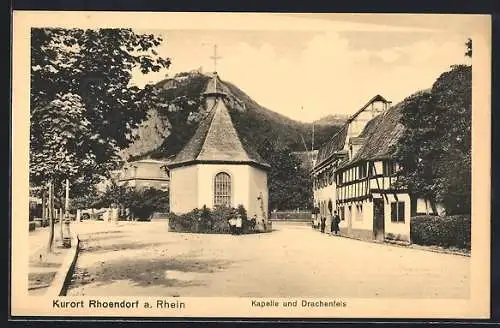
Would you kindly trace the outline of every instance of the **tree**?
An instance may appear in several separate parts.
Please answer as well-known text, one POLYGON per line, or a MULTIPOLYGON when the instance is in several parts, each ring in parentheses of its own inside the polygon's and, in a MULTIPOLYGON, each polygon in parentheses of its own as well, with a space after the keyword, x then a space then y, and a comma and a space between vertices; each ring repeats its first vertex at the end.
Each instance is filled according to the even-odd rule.
POLYGON ((135 34, 131 29, 33 29, 31 36, 31 135, 30 152, 32 153, 30 165, 31 179, 36 182, 50 178, 55 179, 69 176, 82 183, 98 175, 106 175, 116 164, 118 150, 127 146, 132 140, 130 133, 146 116, 148 97, 151 88, 141 89, 129 85, 132 77, 131 70, 138 66, 143 74, 170 66, 170 60, 158 56, 154 48, 161 44, 162 39, 153 35, 135 34))
POLYGON ((151 34, 136 34, 130 29, 69 29, 53 28, 47 29, 33 28, 31 35, 31 65, 30 180, 35 185, 44 185, 47 181, 58 187, 67 177, 71 182, 74 191, 83 195, 87 188, 109 174, 119 163, 118 151, 127 146, 133 139, 131 132, 145 118, 151 87, 141 89, 130 85, 133 69, 138 68, 143 74, 169 67, 170 59, 159 56, 155 49, 163 40, 151 34))
POLYGON ((401 122, 406 128, 396 151, 396 158, 402 167, 398 184, 407 186, 412 194, 426 197, 434 201, 443 202, 448 214, 469 213, 471 204, 471 93, 472 71, 470 66, 460 65, 452 67, 450 71, 443 73, 434 83, 429 93, 422 93, 406 99, 401 122))
POLYGON ((466 49, 465 56, 468 57, 472 58, 472 39, 470 38, 468 38, 465 44, 466 45, 466 49))
POLYGON ((260 147, 259 153, 271 166, 268 176, 269 198, 269 209, 275 209, 284 210, 300 208, 312 208, 312 187, 310 175, 301 165, 301 161, 293 155, 288 147, 281 144, 280 141, 269 141, 269 138, 260 147))
POLYGON ((101 193, 98 197, 99 201, 95 203, 96 207, 104 208, 108 208, 114 205, 128 206, 130 203, 131 194, 135 191, 133 189, 125 185, 120 185, 113 181, 108 185, 107 184, 105 191, 101 193))
POLYGON ((453 214, 458 213, 469 213, 471 204, 471 129, 472 111, 471 107, 472 91, 472 69, 469 65, 454 66, 449 72, 443 73, 436 81, 432 87, 433 105, 443 123, 443 133, 439 143, 442 150, 438 157, 436 188, 436 198, 446 205, 447 213, 453 214))
POLYGON ((154 188, 138 189, 132 188, 125 185, 119 185, 113 182, 106 189, 99 197, 100 201, 96 203, 96 207, 106 208, 115 205, 122 208, 128 208, 134 216, 140 219, 147 219, 155 212, 160 212, 165 213, 169 212, 169 192, 160 190, 154 188))

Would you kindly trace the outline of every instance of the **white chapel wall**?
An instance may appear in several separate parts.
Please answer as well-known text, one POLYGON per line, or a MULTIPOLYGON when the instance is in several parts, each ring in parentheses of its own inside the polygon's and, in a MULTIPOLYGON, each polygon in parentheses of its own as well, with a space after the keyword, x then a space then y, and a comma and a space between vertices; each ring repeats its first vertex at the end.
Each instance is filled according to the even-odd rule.
POLYGON ((247 214, 249 218, 256 214, 259 219, 263 217, 262 216, 261 202, 257 199, 261 193, 262 194, 263 206, 263 210, 266 217, 268 216, 268 204, 269 200, 267 180, 267 173, 260 169, 253 167, 249 167, 249 196, 248 205, 244 207, 247 209, 247 214))
POLYGON ((198 169, 196 165, 186 166, 171 169, 170 174, 170 211, 177 214, 186 213, 197 207, 198 203, 198 169))
POLYGON ((205 204, 208 208, 213 208, 214 196, 214 178, 217 173, 224 172, 228 173, 231 177, 231 198, 232 206, 236 207, 240 204, 244 205, 246 209, 248 206, 249 192, 250 170, 248 165, 224 164, 198 164, 198 191, 197 204, 198 208, 202 208, 205 204))

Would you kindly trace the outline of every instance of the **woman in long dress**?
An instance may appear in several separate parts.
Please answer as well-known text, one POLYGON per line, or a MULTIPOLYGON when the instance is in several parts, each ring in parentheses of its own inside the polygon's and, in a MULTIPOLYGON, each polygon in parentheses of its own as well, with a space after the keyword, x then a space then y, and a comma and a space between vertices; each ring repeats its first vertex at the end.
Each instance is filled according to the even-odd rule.
POLYGON ((233 216, 230 220, 229 218, 229 224, 230 232, 231 234, 235 234, 236 232, 236 220, 233 216))
POLYGON ((242 218, 240 214, 238 214, 236 220, 235 224, 236 228, 236 234, 238 234, 238 235, 242 233, 242 218))

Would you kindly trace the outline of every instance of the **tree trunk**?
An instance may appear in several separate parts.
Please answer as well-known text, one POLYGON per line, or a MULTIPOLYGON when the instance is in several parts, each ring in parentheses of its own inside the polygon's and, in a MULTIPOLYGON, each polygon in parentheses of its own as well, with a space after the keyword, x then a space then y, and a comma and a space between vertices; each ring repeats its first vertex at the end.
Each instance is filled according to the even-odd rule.
POLYGON ((52 182, 53 181, 49 182, 49 192, 48 197, 49 207, 48 205, 49 224, 50 228, 49 232, 49 236, 48 247, 47 251, 50 252, 52 251, 53 242, 54 238, 54 218, 53 197, 53 187, 52 182))
POLYGON ((65 206, 64 211, 65 209, 65 216, 68 213, 69 209, 69 181, 67 178, 65 181, 65 206))
POLYGON ((434 215, 439 215, 438 211, 437 210, 436 202, 433 200, 429 200, 433 214, 434 215))
POLYGON ((42 186, 41 198, 42 200, 42 228, 44 225, 44 223, 47 217, 46 216, 46 202, 45 191, 42 186))
MULTIPOLYGON (((63 241, 63 225, 64 215, 64 211, 62 207, 63 206, 61 206, 59 214, 59 218, 60 234, 60 241, 61 245, 63 241)), ((60 204, 64 204, 64 200, 61 196, 61 200, 60 204)))

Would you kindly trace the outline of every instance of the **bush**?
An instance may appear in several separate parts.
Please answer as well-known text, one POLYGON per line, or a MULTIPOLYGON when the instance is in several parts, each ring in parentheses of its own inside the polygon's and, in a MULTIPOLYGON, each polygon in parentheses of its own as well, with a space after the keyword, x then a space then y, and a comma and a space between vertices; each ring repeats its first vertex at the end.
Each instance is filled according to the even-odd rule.
POLYGON ((128 208, 133 215, 139 220, 147 220, 155 212, 161 212, 165 213, 169 211, 169 192, 160 190, 153 188, 141 189, 137 189, 126 186, 117 185, 116 183, 111 183, 106 189, 99 200, 95 202, 93 206, 103 208, 109 207, 113 204, 118 205, 123 208, 128 208))
POLYGON ((230 232, 228 220, 239 213, 242 217, 243 221, 242 227, 244 233, 252 232, 249 230, 250 222, 247 218, 247 213, 244 207, 241 205, 237 208, 217 207, 212 210, 206 207, 199 209, 195 209, 187 213, 179 215, 172 213, 169 214, 168 219, 169 230, 176 232, 212 233, 226 234, 230 232))
POLYGON ((148 219, 154 212, 168 212, 169 208, 169 197, 168 192, 163 191, 152 188, 136 191, 131 191, 128 196, 128 202, 125 202, 125 206, 129 207, 130 211, 140 220, 148 219))
POLYGON ((411 242, 420 245, 432 245, 446 247, 453 247, 470 250, 471 248, 471 220, 469 215, 455 215, 453 216, 444 217, 432 216, 417 216, 411 218, 410 229, 411 242))

